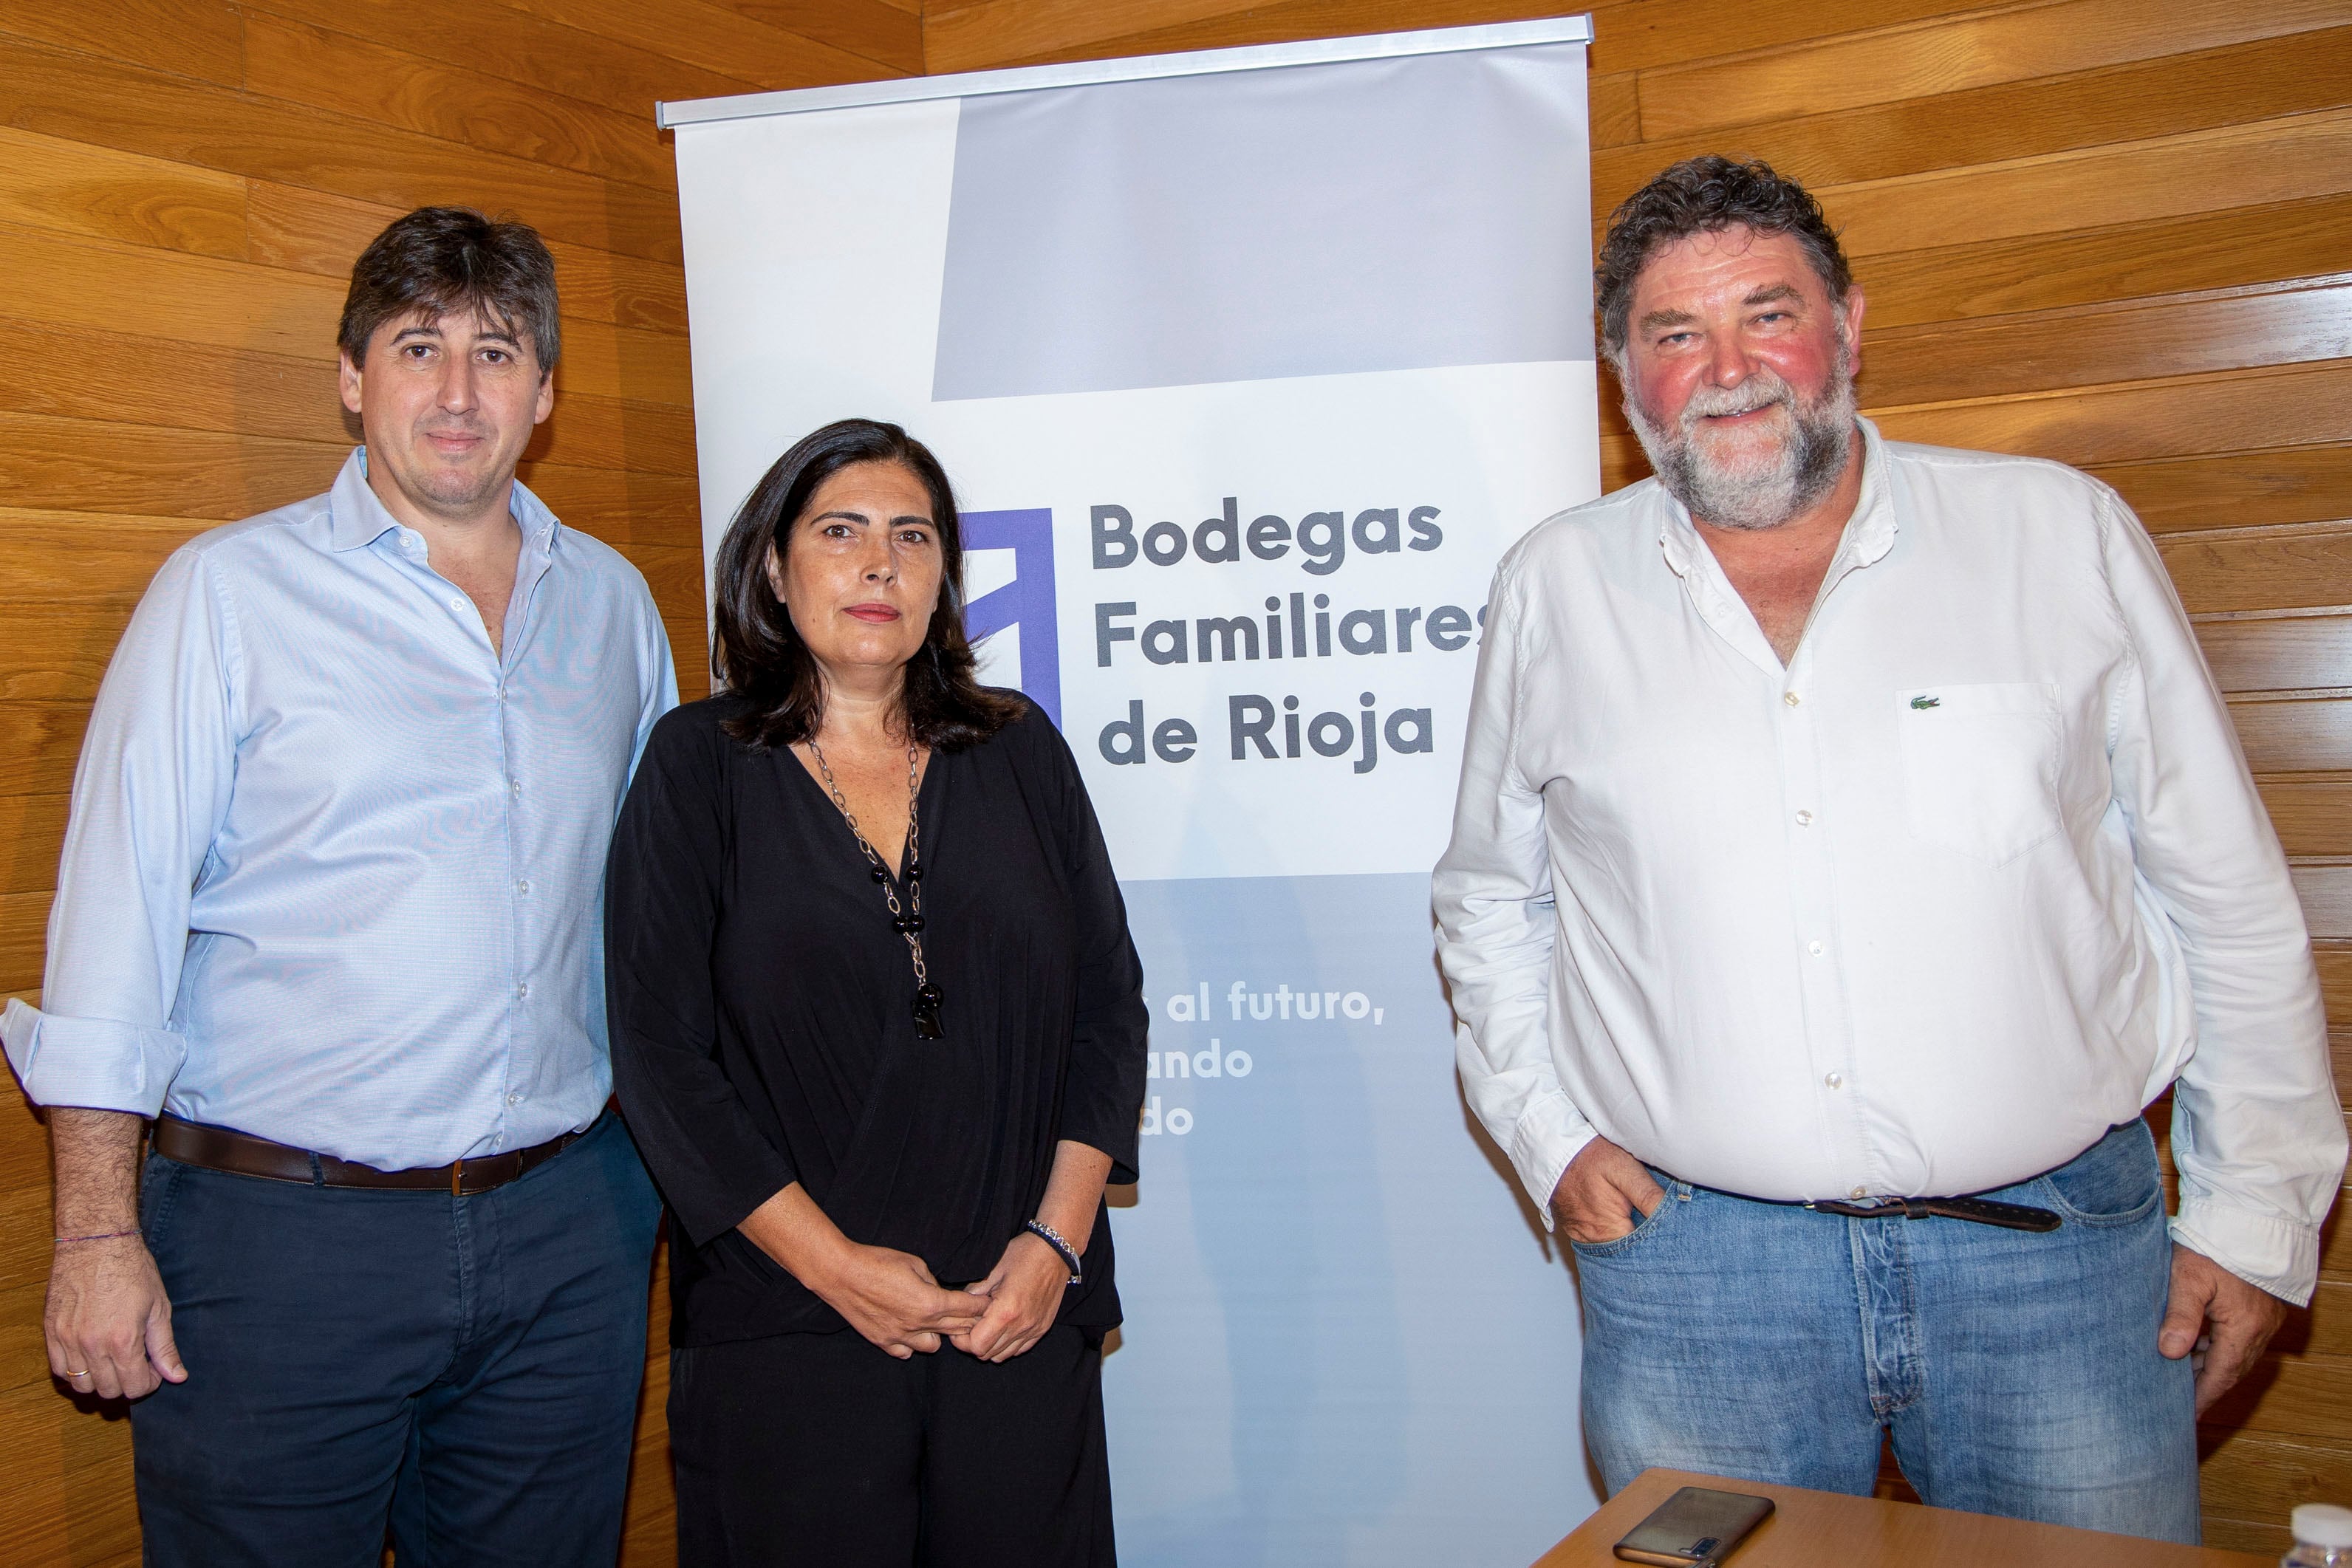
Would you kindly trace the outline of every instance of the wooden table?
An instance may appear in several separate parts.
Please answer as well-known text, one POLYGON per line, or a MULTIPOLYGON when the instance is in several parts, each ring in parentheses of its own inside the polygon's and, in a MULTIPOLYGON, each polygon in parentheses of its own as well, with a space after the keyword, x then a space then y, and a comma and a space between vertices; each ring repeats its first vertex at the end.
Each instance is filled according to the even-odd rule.
POLYGON ((1777 1511, 1727 1558, 1725 1568, 2275 1568, 2275 1559, 1902 1503, 1655 1469, 1646 1471, 1538 1561, 1534 1568, 1623 1568, 1611 1547, 1678 1488, 1690 1485, 1770 1497, 1777 1511))

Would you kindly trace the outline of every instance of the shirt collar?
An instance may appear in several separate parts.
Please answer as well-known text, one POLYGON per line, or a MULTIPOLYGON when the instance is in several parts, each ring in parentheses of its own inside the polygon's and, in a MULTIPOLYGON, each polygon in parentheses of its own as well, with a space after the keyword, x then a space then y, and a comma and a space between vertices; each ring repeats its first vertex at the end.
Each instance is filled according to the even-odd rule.
MULTIPOLYGON (((386 533, 403 527, 383 504, 367 481, 366 448, 356 446, 339 473, 330 493, 331 547, 339 552, 369 546, 386 533)), ((518 479, 512 486, 510 510, 523 534, 525 550, 552 557, 560 526, 553 513, 518 479)))
MULTIPOLYGON (((1857 416, 1856 423, 1863 443, 1863 480, 1853 513, 1847 522, 1838 552, 1854 566, 1867 566, 1883 558, 1892 547, 1897 521, 1891 494, 1884 440, 1873 421, 1857 416)), ((1659 485, 1657 494, 1664 505, 1659 538, 1667 565, 1679 576, 1686 577, 1705 549, 1685 506, 1659 485)))

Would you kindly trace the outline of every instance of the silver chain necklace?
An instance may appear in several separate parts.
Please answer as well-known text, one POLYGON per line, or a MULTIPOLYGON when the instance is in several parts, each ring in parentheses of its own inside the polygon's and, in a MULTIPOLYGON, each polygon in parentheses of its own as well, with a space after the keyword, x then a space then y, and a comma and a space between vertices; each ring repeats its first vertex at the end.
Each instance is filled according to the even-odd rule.
POLYGON ((922 929, 919 806, 919 752, 911 743, 908 748, 908 825, 905 865, 900 876, 908 891, 904 907, 885 862, 868 841, 849 807, 818 743, 813 736, 806 742, 834 803, 843 815, 869 866, 869 875, 881 887, 895 928, 908 944, 917 985, 912 1008, 917 1035, 928 1040, 944 1038, 940 1012, 944 998, 941 989, 929 979, 920 936, 922 929))

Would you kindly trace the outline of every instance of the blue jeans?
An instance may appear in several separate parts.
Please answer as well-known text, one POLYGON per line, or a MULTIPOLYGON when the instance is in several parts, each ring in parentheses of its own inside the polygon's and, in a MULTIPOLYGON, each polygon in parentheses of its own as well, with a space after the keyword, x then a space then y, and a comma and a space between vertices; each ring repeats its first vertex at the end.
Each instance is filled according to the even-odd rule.
POLYGON ((1648 1467, 1663 1466, 1852 1494, 1872 1491, 1885 1431, 1909 1481, 1928 1504, 2189 1543, 2200 1539, 2191 1367, 2156 1350, 2169 1283, 2170 1249, 2152 1136, 2139 1121, 2121 1125, 2075 1160, 2042 1176, 1983 1196, 2057 1211, 2063 1227, 2041 1235, 1948 1219, 1850 1218, 1697 1188, 1657 1172, 1668 1197, 1627 1238, 1575 1249, 1583 1305, 1582 1412, 1588 1444, 1612 1494, 1648 1467))
POLYGON ((226 1174, 150 1156, 142 1193, 144 1230, 173 1306, 173 1333, 190 1375, 131 1407, 135 1475, 147 1564, 168 1568, 376 1568, 388 1531, 402 1568, 493 1563, 571 1568, 615 1560, 646 1342, 650 1254, 660 1207, 625 1126, 609 1113, 577 1143, 514 1182, 479 1195, 331 1188, 226 1174))

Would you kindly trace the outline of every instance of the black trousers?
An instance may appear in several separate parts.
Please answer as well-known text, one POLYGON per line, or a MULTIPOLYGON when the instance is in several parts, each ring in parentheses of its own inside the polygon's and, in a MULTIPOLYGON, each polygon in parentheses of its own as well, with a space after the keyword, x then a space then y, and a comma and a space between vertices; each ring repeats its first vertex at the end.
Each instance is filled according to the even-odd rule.
POLYGON ((1079 1329, 1056 1326, 1024 1355, 989 1365, 950 1347, 899 1362, 852 1332, 793 1334, 672 1351, 668 1423, 676 1471, 679 1568, 1112 1568, 1116 1561, 1101 1395, 1099 1345, 1079 1329))
POLYGON ((173 1328, 191 1376, 135 1403, 131 1411, 136 1484, 148 1568, 376 1568, 389 1531, 401 1568, 609 1568, 617 1554, 644 1354, 648 1273, 661 1204, 619 1117, 608 1113, 577 1143, 517 1181, 478 1195, 321 1187, 227 1174, 150 1155, 142 1188, 145 1235, 173 1302, 173 1328))

